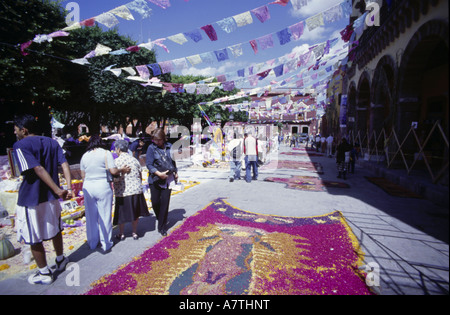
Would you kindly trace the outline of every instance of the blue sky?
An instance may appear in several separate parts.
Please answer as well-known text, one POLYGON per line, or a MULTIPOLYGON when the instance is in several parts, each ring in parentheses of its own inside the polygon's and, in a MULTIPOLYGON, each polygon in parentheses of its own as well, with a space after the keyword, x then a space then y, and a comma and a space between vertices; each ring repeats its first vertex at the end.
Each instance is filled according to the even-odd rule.
MULTIPOLYGON (((202 30, 203 40, 195 43, 189 39, 187 43, 180 45, 168 40, 163 43, 170 49, 170 54, 159 47, 155 48, 158 62, 180 58, 211 51, 222 49, 243 42, 244 54, 236 59, 232 57, 228 60, 210 65, 200 64, 194 68, 184 69, 181 74, 187 74, 212 76, 232 72, 251 65, 277 58, 297 50, 303 50, 307 47, 339 36, 339 32, 349 23, 347 18, 318 28, 310 32, 306 29, 301 39, 282 46, 274 36, 274 48, 260 50, 256 55, 248 42, 261 36, 280 31, 285 28, 304 20, 343 1, 341 0, 309 0, 307 5, 300 10, 295 11, 290 3, 285 6, 270 4, 271 0, 188 0, 170 0, 171 7, 164 9, 148 1, 148 5, 152 10, 151 16, 144 19, 133 11, 135 21, 128 21, 118 18, 120 22, 117 26, 120 34, 128 35, 139 43, 143 43, 197 29, 208 24, 212 24, 218 35, 218 41, 211 41, 202 30), (215 22, 265 5, 269 7, 271 18, 262 24, 252 13, 253 23, 244 27, 240 27, 228 34, 220 29, 215 22)), ((130 2, 132 0, 79 0, 75 1, 62 1, 62 7, 71 2, 76 2, 80 9, 80 19, 82 20, 93 17, 130 2)))

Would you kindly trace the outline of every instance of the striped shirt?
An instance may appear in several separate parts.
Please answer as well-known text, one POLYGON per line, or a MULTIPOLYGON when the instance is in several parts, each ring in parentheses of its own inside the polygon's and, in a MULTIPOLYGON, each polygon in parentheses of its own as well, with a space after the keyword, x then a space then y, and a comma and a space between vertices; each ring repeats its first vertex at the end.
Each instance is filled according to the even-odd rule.
POLYGON ((36 136, 28 136, 14 144, 14 157, 19 167, 20 172, 23 177, 23 180, 19 189, 18 202, 18 206, 33 207, 41 203, 54 200, 58 198, 46 184, 42 182, 33 169, 38 166, 42 166, 49 174, 57 185, 59 185, 58 167, 66 161, 62 149, 56 141, 48 137, 36 136))

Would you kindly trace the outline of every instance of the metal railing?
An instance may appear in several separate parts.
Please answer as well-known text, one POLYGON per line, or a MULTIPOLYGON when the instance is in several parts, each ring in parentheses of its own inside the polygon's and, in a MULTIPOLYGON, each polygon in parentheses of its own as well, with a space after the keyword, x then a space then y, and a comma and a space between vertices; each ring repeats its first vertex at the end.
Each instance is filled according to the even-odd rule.
MULTIPOLYGON (((377 163, 385 163, 387 168, 404 168, 409 176, 413 170, 426 171, 435 185, 447 173, 449 166, 449 144, 448 137, 444 131, 439 121, 436 121, 428 133, 419 137, 414 126, 411 127, 404 137, 400 137, 393 127, 389 134, 383 129, 379 132, 372 131, 371 134, 368 130, 364 132, 360 130, 355 132, 349 131, 349 140, 360 145, 360 155, 367 161, 374 161, 377 163)), ((444 184, 448 186, 448 176, 444 184)))

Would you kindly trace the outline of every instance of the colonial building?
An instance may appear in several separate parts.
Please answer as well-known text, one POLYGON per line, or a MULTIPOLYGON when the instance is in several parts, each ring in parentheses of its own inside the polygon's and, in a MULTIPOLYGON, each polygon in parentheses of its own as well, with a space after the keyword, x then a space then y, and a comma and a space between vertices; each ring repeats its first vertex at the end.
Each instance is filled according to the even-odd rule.
POLYGON ((261 96, 251 96, 252 106, 249 113, 249 123, 254 124, 276 124, 281 123, 283 126, 281 131, 285 134, 298 134, 302 133, 313 134, 317 133, 317 122, 316 111, 314 108, 316 101, 314 97, 310 95, 297 95, 290 92, 271 92, 261 96))
POLYGON ((448 123, 449 93, 448 67, 449 39, 448 0, 381 0, 373 1, 353 0, 353 12, 349 23, 353 23, 367 11, 369 16, 364 22, 365 30, 356 37, 355 48, 350 53, 342 93, 347 95, 347 121, 344 133, 355 136, 367 147, 378 147, 389 163, 404 154, 404 161, 406 166, 427 160, 430 173, 434 182, 448 171, 448 123), (379 12, 371 11, 379 8, 379 12))

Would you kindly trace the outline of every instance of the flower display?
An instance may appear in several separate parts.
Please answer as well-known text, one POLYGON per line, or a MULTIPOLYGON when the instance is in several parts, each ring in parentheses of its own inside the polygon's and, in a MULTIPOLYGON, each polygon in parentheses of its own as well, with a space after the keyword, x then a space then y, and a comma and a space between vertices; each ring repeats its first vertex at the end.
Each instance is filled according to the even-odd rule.
POLYGON ((90 295, 123 294, 228 295, 260 295, 264 294, 283 295, 312 294, 316 295, 349 294, 373 294, 364 282, 364 275, 357 266, 362 265, 363 255, 356 239, 341 213, 337 211, 323 216, 302 218, 274 216, 251 213, 235 208, 222 199, 217 199, 205 208, 187 219, 167 237, 113 273, 98 280, 86 294, 90 295))
POLYGON ((305 170, 305 171, 314 172, 319 174, 323 174, 323 166, 318 162, 303 161, 285 160, 275 160, 261 167, 262 170, 286 169, 305 170))
POLYGON ((280 183, 286 183, 287 188, 308 191, 326 191, 329 187, 342 188, 350 188, 350 185, 340 182, 325 180, 317 177, 307 176, 292 176, 288 178, 268 177, 264 179, 266 181, 280 183))

